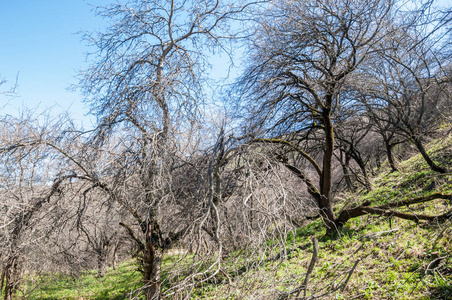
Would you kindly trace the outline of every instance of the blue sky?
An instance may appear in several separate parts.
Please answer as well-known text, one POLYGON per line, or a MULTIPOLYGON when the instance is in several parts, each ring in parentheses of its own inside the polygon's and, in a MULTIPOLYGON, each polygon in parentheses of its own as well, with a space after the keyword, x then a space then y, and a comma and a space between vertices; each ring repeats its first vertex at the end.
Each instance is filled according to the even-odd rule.
MULTIPOLYGON (((87 52, 95 50, 86 47, 78 32, 85 30, 90 31, 101 30, 106 21, 96 16, 92 10, 94 5, 106 5, 113 0, 0 0, 0 78, 9 81, 6 85, 0 87, 0 92, 13 85, 17 75, 18 79, 17 97, 10 99, 0 95, 0 107, 2 115, 7 114, 18 115, 23 108, 36 109, 36 114, 50 108, 54 115, 67 111, 75 119, 83 123, 86 127, 90 127, 90 118, 85 116, 89 112, 82 102, 83 97, 77 92, 71 92, 67 90, 70 85, 78 83, 75 77, 78 70, 86 66, 85 59, 87 52)), ((213 59, 212 75, 218 78, 226 75, 227 63, 227 58, 213 59)), ((447 5, 448 0, 442 0, 438 3, 447 5)))
MULTIPOLYGON (((13 85, 18 75, 16 95, 12 100, 0 95, 0 104, 1 114, 18 115, 24 108, 35 109, 37 114, 49 108, 53 115, 67 111, 75 120, 82 121, 85 128, 90 127, 91 119, 87 116, 88 110, 82 103, 83 98, 80 93, 68 91, 71 84, 77 84, 76 74, 78 70, 82 69, 88 65, 85 61, 87 53, 96 49, 89 49, 83 41, 80 31, 100 31, 107 21, 95 15, 92 5, 106 5, 114 1, 111 0, 0 0, 0 78, 5 79, 9 82, 0 87, 0 92, 13 85)), ((217 78, 227 76, 228 58, 217 56, 212 62, 213 68, 210 73, 217 78)))
POLYGON ((83 115, 88 112, 83 107, 81 94, 74 92, 70 92, 66 89, 72 84, 78 83, 75 77, 77 71, 85 65, 85 54, 92 49, 88 49, 77 32, 84 30, 100 30, 105 21, 97 17, 88 3, 100 5, 111 1, 91 0, 0 0, 0 77, 9 82, 0 88, 2 90, 13 84, 18 75, 17 97, 10 99, 0 96, 0 105, 7 105, 2 108, 2 115, 6 113, 16 115, 23 107, 34 108, 39 112, 51 108, 53 113, 60 113, 67 110, 76 119, 83 120, 84 124, 90 121, 83 115))

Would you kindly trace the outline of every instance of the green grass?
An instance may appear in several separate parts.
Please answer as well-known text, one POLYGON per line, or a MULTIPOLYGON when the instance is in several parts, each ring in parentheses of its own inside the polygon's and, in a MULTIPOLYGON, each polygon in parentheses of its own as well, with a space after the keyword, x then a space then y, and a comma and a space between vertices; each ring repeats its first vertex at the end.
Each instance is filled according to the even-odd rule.
POLYGON ((26 286, 33 287, 34 291, 28 290, 26 299, 45 299, 49 300, 66 299, 91 299, 102 300, 113 299, 117 300, 122 299, 129 299, 128 294, 141 286, 141 274, 137 270, 137 264, 132 260, 121 263, 116 270, 108 269, 104 278, 97 278, 97 271, 88 271, 84 272, 78 277, 61 274, 43 274, 36 278, 26 278, 26 286))
MULTIPOLYGON (((259 264, 253 268, 246 268, 256 259, 241 250, 229 255, 223 262, 223 270, 232 282, 229 286, 225 274, 220 274, 212 281, 196 286, 192 293, 192 299, 274 299, 276 294, 289 291, 302 283, 313 252, 311 239, 316 236, 319 240, 319 256, 309 284, 308 294, 314 294, 327 284, 340 281, 358 259, 357 267, 345 289, 337 291, 324 299, 452 299, 452 219, 442 223, 413 222, 395 218, 372 216, 362 216, 351 220, 339 231, 338 237, 324 237, 325 229, 321 220, 317 219, 288 234, 285 241, 269 240, 264 246, 272 250, 262 256, 259 264), (288 254, 286 258, 273 259, 281 248, 286 248, 288 254)), ((345 205, 352 206, 368 201, 375 205, 427 195, 437 192, 452 193, 452 176, 439 174, 430 170, 419 154, 399 164, 400 171, 391 172, 383 167, 372 181, 374 189, 370 192, 360 191, 354 194, 344 194, 336 205, 336 212, 345 205)), ((28 280, 27 286, 35 286, 35 291, 26 299, 128 299, 128 292, 141 286, 140 277, 135 261, 127 261, 120 265, 117 270, 108 270, 104 278, 98 279, 94 271, 84 273, 78 278, 56 274, 49 274, 28 280)), ((450 208, 444 199, 411 206, 399 210, 433 215, 441 213, 450 208)), ((452 155, 440 156, 451 148, 452 137, 445 140, 432 142, 428 148, 434 159, 452 168, 452 155)), ((178 257, 167 257, 162 267, 171 269, 178 257)), ((163 290, 168 284, 163 277, 163 290)), ((192 260, 188 255, 184 262, 188 263, 192 260)))
MULTIPOLYGON (((446 193, 452 193, 452 174, 440 174, 430 169, 421 155, 417 154, 399 164, 399 171, 394 172, 390 172, 389 168, 383 168, 376 177, 372 179, 373 190, 367 193, 360 191, 364 195, 358 198, 354 195, 356 202, 371 201, 371 205, 376 205, 383 204, 420 196, 426 196, 437 192, 446 193)), ((452 168, 452 135, 447 138, 435 140, 428 145, 428 152, 434 160, 444 166, 452 168)))

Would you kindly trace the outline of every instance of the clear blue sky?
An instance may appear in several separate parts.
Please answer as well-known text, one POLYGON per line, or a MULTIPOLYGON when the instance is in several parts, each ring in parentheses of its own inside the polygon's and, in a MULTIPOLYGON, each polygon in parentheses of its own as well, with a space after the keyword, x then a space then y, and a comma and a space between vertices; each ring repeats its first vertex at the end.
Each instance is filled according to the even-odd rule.
POLYGON ((2 116, 6 113, 16 115, 22 107, 36 108, 38 112, 51 107, 53 113, 60 113, 67 110, 76 119, 83 119, 85 124, 89 119, 82 117, 88 111, 82 107, 82 95, 66 90, 70 85, 77 83, 75 76, 78 70, 85 65, 85 55, 89 50, 81 40, 81 35, 76 33, 85 30, 100 30, 105 21, 97 17, 88 3, 98 5, 109 3, 109 0, 0 0, 0 77, 9 81, 6 85, 0 87, 0 91, 13 84, 18 74, 18 80, 17 97, 8 101, 4 96, 0 96, 0 107, 7 103, 1 112, 2 116))
MULTIPOLYGON (((53 114, 68 111, 73 118, 83 122, 86 128, 90 126, 89 118, 83 116, 89 111, 82 103, 82 96, 76 92, 70 92, 66 89, 72 84, 78 83, 75 77, 78 70, 86 66, 85 59, 85 54, 90 51, 81 39, 81 35, 76 33, 83 30, 90 31, 102 29, 105 21, 95 15, 90 5, 103 5, 113 2, 113 0, 0 0, 0 78, 6 79, 8 83, 0 88, 0 92, 14 83, 17 75, 18 79, 17 97, 10 99, 0 95, 0 115, 8 114, 17 115, 22 108, 36 108, 38 113, 50 107, 53 114)), ((223 58, 213 63, 212 75, 226 76, 227 59, 223 58)), ((440 4, 447 5, 448 0, 439 0, 440 4)))
MULTIPOLYGON (((86 53, 96 49, 89 49, 78 32, 85 31, 101 30, 107 21, 95 15, 92 5, 107 5, 115 0, 0 0, 0 78, 8 80, 7 84, 0 87, 0 92, 13 85, 18 75, 18 82, 17 95, 12 100, 0 95, 0 115, 6 114, 17 115, 23 108, 36 109, 36 114, 50 108, 53 115, 67 111, 74 119, 83 121, 84 127, 90 127, 90 118, 85 116, 89 111, 82 103, 83 97, 77 92, 68 91, 69 85, 78 83, 75 76, 80 69, 87 66, 85 62, 86 53)), ((212 76, 217 78, 227 76, 228 59, 223 57, 213 63, 212 76)))

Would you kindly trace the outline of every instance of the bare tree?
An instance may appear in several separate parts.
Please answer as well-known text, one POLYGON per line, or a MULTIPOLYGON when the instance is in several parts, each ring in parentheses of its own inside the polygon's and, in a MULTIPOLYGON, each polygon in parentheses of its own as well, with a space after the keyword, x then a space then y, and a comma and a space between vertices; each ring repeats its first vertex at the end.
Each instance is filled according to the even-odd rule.
POLYGON ((392 34, 379 43, 378 49, 362 67, 361 71, 366 81, 361 89, 362 94, 359 98, 367 107, 369 116, 372 120, 376 129, 383 136, 392 170, 396 169, 392 152, 392 147, 401 142, 409 140, 414 144, 432 170, 442 173, 447 173, 447 169, 438 164, 427 152, 424 146, 426 139, 434 136, 438 128, 446 118, 447 113, 440 113, 445 110, 448 96, 447 88, 450 83, 450 78, 447 73, 448 60, 444 47, 444 32, 434 24, 446 27, 446 16, 435 11, 430 12, 432 3, 428 2, 420 11, 398 12, 404 18, 394 18, 387 26, 392 27, 392 34))
POLYGON ((264 17, 260 18, 256 34, 251 42, 249 66, 241 81, 242 87, 250 101, 245 103, 254 109, 250 112, 254 123, 265 129, 265 137, 259 141, 273 143, 277 142, 290 148, 306 159, 317 172, 318 186, 299 169, 283 158, 283 163, 307 185, 310 193, 315 200, 329 233, 336 229, 336 218, 333 210, 332 177, 333 156, 335 146, 334 121, 337 108, 345 104, 339 93, 348 79, 350 80, 357 67, 362 63, 385 33, 385 19, 392 7, 392 1, 312 1, 285 1, 272 4, 267 11, 259 11, 264 17), (300 140, 315 140, 321 152, 320 162, 316 157, 304 150, 300 140))
POLYGON ((2 133, 0 137, 1 173, 1 186, 0 215, 2 222, 0 229, 1 252, 0 256, 1 270, 0 285, 5 294, 3 299, 8 300, 12 298, 20 286, 22 272, 25 265, 33 265, 32 261, 29 256, 31 249, 38 246, 51 231, 55 229, 55 224, 51 224, 47 227, 42 226, 42 222, 50 214, 48 209, 60 198, 63 185, 75 176, 67 173, 66 157, 60 152, 56 142, 58 140, 57 132, 61 142, 61 134, 67 124, 62 120, 58 120, 53 123, 41 115, 39 122, 26 115, 22 118, 5 117, 1 121, 2 133))
POLYGON ((100 146, 116 134, 117 142, 115 152, 115 185, 105 184, 104 189, 110 191, 135 219, 135 224, 120 223, 142 251, 141 265, 147 299, 159 299, 161 294, 161 264, 164 252, 173 243, 188 229, 188 223, 177 224, 171 229, 166 218, 182 215, 183 211, 177 208, 177 188, 173 186, 173 176, 187 164, 182 157, 186 156, 186 145, 190 146, 192 134, 181 133, 194 131, 199 113, 199 106, 203 99, 202 74, 207 64, 206 47, 221 47, 220 39, 233 38, 227 31, 227 20, 243 9, 243 4, 210 1, 179 2, 172 0, 159 1, 129 1, 124 4, 115 4, 98 10, 98 14, 112 21, 112 25, 103 33, 87 35, 87 39, 99 49, 92 67, 82 73, 82 87, 94 112, 98 117, 98 126, 94 140, 100 146), (170 203, 176 206, 169 208, 170 203))

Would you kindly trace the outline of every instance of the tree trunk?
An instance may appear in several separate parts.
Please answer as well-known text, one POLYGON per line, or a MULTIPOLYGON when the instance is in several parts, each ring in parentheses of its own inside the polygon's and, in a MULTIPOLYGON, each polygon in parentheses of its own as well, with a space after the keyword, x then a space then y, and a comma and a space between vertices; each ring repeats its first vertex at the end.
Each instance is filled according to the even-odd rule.
POLYGON ((332 206, 332 202, 333 202, 331 190, 332 182, 332 162, 334 151, 334 135, 333 124, 331 120, 330 111, 329 107, 332 102, 332 95, 327 95, 326 98, 327 107, 322 111, 322 116, 325 133, 325 146, 324 151, 322 172, 320 180, 320 192, 321 196, 319 200, 319 204, 320 214, 327 228, 327 235, 334 233, 336 230, 336 220, 332 206))
POLYGON ((146 300, 157 300, 161 299, 161 265, 163 257, 163 253, 160 229, 157 220, 147 221, 147 229, 145 233, 146 239, 145 249, 144 249, 142 265, 144 278, 144 288, 146 300))
POLYGON ((121 245, 121 241, 117 241, 115 245, 113 253, 113 257, 112 266, 113 270, 116 270, 117 266, 118 252, 121 245))
POLYGON ((383 139, 385 144, 386 154, 387 154, 388 162, 393 172, 398 171, 398 170, 393 153, 392 148, 393 150, 393 145, 391 145, 389 139, 385 136, 383 134, 383 139))
POLYGON ((4 276, 4 300, 12 300, 16 290, 17 290, 19 284, 18 279, 19 279, 18 272, 17 257, 13 257, 8 260, 8 261, 2 275, 4 276))
POLYGON ((377 169, 380 169, 381 167, 381 161, 379 155, 375 155, 375 164, 377 169))
POLYGON ((364 185, 367 191, 368 192, 372 191, 372 186, 370 182, 369 176, 367 171, 366 166, 363 160, 358 156, 357 156, 354 158, 360 168, 363 175, 364 181, 364 185))
POLYGON ((143 265, 145 290, 146 300, 157 300, 161 299, 161 265, 163 257, 162 252, 154 247, 153 243, 147 243, 146 247, 147 247, 146 251, 144 254, 143 265))
POLYGON ((436 164, 430 157, 426 151, 420 138, 414 138, 413 140, 417 148, 425 160, 432 170, 441 173, 447 173, 448 171, 447 169, 436 164))
POLYGON ((343 171, 344 177, 346 184, 347 187, 350 192, 355 192, 355 188, 351 179, 351 175, 352 176, 349 171, 349 167, 350 157, 345 152, 341 151, 341 156, 339 161, 341 165, 343 171), (345 156, 345 161, 343 161, 343 156, 342 154, 346 155, 345 156))
POLYGON ((98 255, 98 272, 97 277, 100 278, 104 277, 105 276, 106 268, 106 258, 104 254, 104 253, 98 255))
POLYGON ((342 163, 342 167, 344 175, 344 176, 348 190, 351 192, 355 192, 355 188, 351 180, 351 176, 352 176, 349 171, 349 167, 347 165, 343 164, 342 163))

